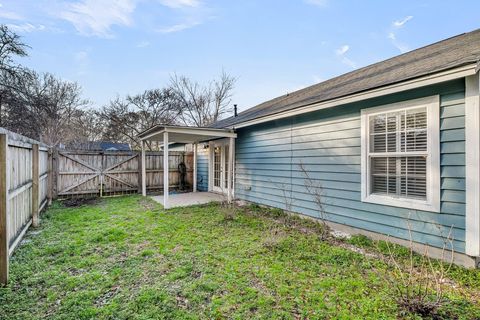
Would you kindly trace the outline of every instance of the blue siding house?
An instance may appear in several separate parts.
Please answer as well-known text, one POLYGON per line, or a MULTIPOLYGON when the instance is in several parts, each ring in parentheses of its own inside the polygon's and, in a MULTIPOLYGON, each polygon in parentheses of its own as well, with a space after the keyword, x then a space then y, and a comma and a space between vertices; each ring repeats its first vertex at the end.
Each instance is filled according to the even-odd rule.
MULTIPOLYGON (((211 128, 235 131, 233 177, 232 192, 235 199, 279 208, 314 218, 323 218, 335 229, 351 233, 358 233, 407 245, 411 239, 417 251, 424 251, 427 245, 429 255, 442 258, 443 248, 453 246, 455 262, 469 266, 478 266, 480 254, 480 87, 479 82, 480 30, 475 30, 398 56, 271 100, 216 123, 211 128), (310 190, 312 185, 321 190, 323 211, 319 210, 318 202, 310 190)), ((223 193, 229 187, 225 180, 230 143, 225 138, 202 142, 207 149, 202 149, 197 158, 197 189, 223 193)))

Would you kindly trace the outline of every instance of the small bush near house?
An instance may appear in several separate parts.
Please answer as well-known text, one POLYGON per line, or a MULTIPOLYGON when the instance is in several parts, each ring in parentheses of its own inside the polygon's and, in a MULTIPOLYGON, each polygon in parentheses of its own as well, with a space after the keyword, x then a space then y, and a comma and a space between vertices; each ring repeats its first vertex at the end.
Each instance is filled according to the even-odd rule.
MULTIPOLYGON (((399 303, 397 290, 385 277, 394 278, 394 267, 381 257, 387 255, 363 240, 354 245, 346 240, 321 240, 316 231, 318 224, 304 219, 292 219, 275 211, 271 215, 269 209, 252 206, 236 209, 235 217, 226 223, 222 206, 218 204, 163 210, 160 205, 138 196, 103 199, 100 203, 68 208, 56 202, 45 214, 39 232, 30 233, 11 258, 11 278, 7 286, 0 289, 0 319, 297 319, 421 319, 422 315, 418 310, 409 310, 399 303), (271 240, 279 234, 283 235, 279 239, 271 240)), ((442 284, 442 295, 447 303, 441 305, 431 319, 443 314, 454 319, 480 319, 480 271, 454 267, 445 272, 445 280, 442 284)), ((408 265, 408 255, 400 255, 398 262, 401 269, 408 265)), ((439 271, 440 263, 432 260, 432 267, 439 271)), ((391 246, 392 252, 396 252, 398 246, 391 246)), ((415 264, 422 259, 415 255, 415 264)))

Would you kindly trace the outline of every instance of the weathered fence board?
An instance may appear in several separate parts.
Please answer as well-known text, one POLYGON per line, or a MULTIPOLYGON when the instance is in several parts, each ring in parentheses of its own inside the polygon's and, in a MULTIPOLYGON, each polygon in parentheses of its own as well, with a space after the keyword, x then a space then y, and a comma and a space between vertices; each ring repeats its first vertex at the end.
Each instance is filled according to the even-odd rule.
POLYGON ((4 284, 8 281, 9 248, 9 237, 7 232, 8 228, 8 180, 8 166, 7 168, 8 160, 8 136, 5 134, 0 134, 0 283, 4 284))
MULTIPOLYGON (((56 194, 60 197, 66 197, 78 195, 107 196, 139 192, 141 188, 141 168, 140 153, 136 152, 114 151, 68 151, 62 150, 56 152, 54 158, 56 175, 56 194)), ((148 191, 158 191, 163 190, 163 152, 146 152, 146 185, 148 191)), ((169 152, 169 163, 170 187, 175 188, 179 186, 180 180, 180 174, 177 166, 183 161, 187 168, 186 180, 187 186, 192 186, 193 180, 193 153, 169 152)))
MULTIPOLYGON (((141 158, 139 153, 111 151, 107 152, 75 151, 53 151, 39 142, 0 128, 0 283, 6 283, 8 276, 8 266, 9 258, 31 225, 37 226, 40 220, 40 213, 56 194, 61 197, 92 195, 99 196, 108 196, 129 193, 136 193, 141 191, 141 158)), ((146 186, 149 191, 163 191, 163 152, 147 152, 145 165, 146 171, 146 186)), ((193 153, 170 152, 169 159, 170 188, 178 187, 180 182, 179 163, 184 162, 187 168, 186 181, 187 187, 191 188, 193 181, 193 153)))
POLYGON ((48 148, 37 141, 27 138, 4 129, 0 127, 0 196, 1 200, 0 209, 0 283, 5 283, 8 278, 8 258, 13 252, 34 220, 36 224, 39 219, 39 213, 47 202, 49 166, 48 148))

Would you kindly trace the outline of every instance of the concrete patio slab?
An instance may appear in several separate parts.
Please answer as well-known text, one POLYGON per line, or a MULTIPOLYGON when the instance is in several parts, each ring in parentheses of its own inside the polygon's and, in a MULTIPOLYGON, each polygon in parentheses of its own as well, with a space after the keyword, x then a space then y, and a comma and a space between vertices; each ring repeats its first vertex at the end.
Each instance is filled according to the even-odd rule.
MULTIPOLYGON (((226 201, 226 196, 219 194, 208 192, 191 192, 187 193, 170 194, 168 204, 169 202, 169 208, 179 207, 183 207, 195 205, 204 204, 212 202, 217 202, 226 201)), ((152 196, 151 198, 156 201, 163 205, 163 194, 158 196, 152 196)))

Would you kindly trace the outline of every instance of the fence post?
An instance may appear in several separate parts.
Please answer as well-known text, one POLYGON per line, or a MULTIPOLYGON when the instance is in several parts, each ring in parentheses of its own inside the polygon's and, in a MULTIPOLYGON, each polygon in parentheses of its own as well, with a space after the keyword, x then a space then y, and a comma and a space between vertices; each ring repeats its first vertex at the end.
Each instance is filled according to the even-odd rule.
POLYGON ((32 223, 33 227, 39 227, 39 144, 33 144, 32 147, 32 223))
POLYGON ((105 164, 105 156, 104 152, 101 151, 100 154, 101 158, 101 162, 99 180, 100 185, 99 194, 100 198, 104 197, 103 196, 104 190, 103 191, 104 183, 104 175, 103 171, 105 167, 104 162, 105 164))
POLYGON ((141 174, 142 184, 141 182, 142 188, 142 195, 145 196, 146 196, 147 191, 146 178, 146 158, 145 147, 145 143, 142 139, 141 144, 141 174))
POLYGON ((140 153, 137 153, 138 166, 138 194, 142 194, 142 162, 142 158, 140 153))
POLYGON ((8 163, 8 136, 5 134, 0 134, 0 284, 6 284, 8 280, 9 266, 9 254, 8 221, 8 182, 8 171, 7 167, 8 163))
POLYGON ((52 166, 53 168, 52 176, 52 180, 53 188, 52 187, 53 195, 53 199, 57 199, 58 197, 59 175, 60 177, 59 166, 59 153, 58 151, 55 147, 53 150, 52 166))
POLYGON ((49 207, 52 203, 53 187, 53 155, 52 150, 50 147, 48 150, 47 170, 47 197, 48 201, 47 204, 49 207))

